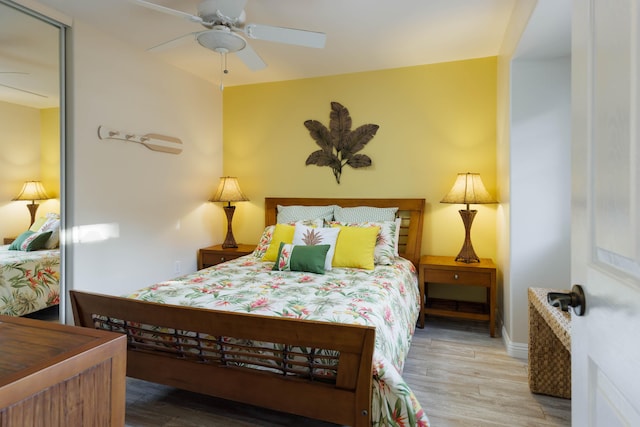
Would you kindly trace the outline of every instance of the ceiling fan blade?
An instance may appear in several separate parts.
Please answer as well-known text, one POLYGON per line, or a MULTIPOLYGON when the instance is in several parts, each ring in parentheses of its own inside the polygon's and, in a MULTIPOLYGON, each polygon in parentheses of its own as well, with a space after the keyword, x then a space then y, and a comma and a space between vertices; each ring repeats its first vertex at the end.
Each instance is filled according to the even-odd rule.
POLYGON ((202 24, 203 22, 202 18, 191 14, 173 9, 144 0, 129 0, 141 6, 158 11, 180 17, 189 21, 202 24))
POLYGON ((247 43, 243 49, 236 52, 235 53, 238 57, 249 69, 253 71, 257 71, 266 68, 266 64, 258 54, 253 50, 251 46, 247 43))
POLYGON ((195 38, 199 34, 207 31, 199 31, 185 34, 178 37, 161 43, 157 45, 147 49, 148 52, 159 52, 181 46, 188 37, 192 37, 195 38))
POLYGON ((48 98, 48 96, 34 92, 27 90, 22 89, 12 86, 0 83, 0 86, 15 90, 30 94, 44 98, 48 98))
POLYGON ((326 41, 326 34, 322 33, 303 30, 257 24, 246 24, 244 31, 249 38, 297 45, 315 48, 324 48, 326 41))

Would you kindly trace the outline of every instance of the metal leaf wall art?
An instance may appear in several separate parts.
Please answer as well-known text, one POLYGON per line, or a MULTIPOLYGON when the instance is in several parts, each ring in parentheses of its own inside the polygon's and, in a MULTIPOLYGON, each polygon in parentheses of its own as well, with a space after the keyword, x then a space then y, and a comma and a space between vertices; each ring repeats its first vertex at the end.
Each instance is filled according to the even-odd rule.
POLYGON ((347 108, 337 102, 331 102, 329 129, 317 120, 308 120, 303 123, 320 149, 311 153, 306 161, 306 165, 328 166, 332 168, 336 180, 339 185, 343 167, 348 165, 354 168, 360 168, 370 166, 372 162, 371 158, 364 154, 358 154, 375 135, 379 127, 375 124, 365 124, 351 131, 352 119, 347 108))

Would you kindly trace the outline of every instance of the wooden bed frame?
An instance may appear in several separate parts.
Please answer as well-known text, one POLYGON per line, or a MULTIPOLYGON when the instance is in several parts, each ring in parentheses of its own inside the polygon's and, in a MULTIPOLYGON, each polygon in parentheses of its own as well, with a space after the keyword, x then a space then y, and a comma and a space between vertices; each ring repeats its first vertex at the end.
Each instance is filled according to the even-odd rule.
MULTIPOLYGON (((245 314, 154 303, 72 290, 70 296, 76 325, 116 331, 128 335, 127 376, 171 386, 178 388, 343 425, 371 426, 372 363, 375 341, 375 327, 245 314), (337 352, 334 369, 337 375, 331 381, 311 375, 290 375, 298 368, 312 371, 327 361, 325 356, 309 362, 309 366, 297 366, 290 362, 287 351, 264 350, 256 360, 256 353, 241 346, 228 349, 226 344, 213 351, 220 342, 209 337, 232 337, 287 345, 286 349, 300 347, 337 352), (155 325, 169 330, 149 332, 143 325, 155 325), (284 366, 282 371, 264 369, 274 363, 284 366), (261 369, 254 367, 267 359, 271 363, 261 369), (196 351, 204 347, 208 350, 207 357, 196 351)), ((424 199, 329 199, 307 198, 266 198, 265 203, 266 225, 275 224, 277 205, 321 205, 399 207, 402 218, 401 254, 417 264, 419 260, 424 204, 424 199)))

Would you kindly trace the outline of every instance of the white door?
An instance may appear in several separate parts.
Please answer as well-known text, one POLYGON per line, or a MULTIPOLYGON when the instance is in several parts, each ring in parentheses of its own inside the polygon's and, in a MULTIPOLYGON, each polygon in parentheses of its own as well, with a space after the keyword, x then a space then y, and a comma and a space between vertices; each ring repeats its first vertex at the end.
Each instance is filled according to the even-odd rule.
POLYGON ((572 56, 572 137, 573 145, 572 168, 572 281, 582 285, 586 294, 586 314, 581 317, 572 315, 572 426, 640 426, 640 172, 637 168, 640 164, 640 0, 573 0, 572 56))

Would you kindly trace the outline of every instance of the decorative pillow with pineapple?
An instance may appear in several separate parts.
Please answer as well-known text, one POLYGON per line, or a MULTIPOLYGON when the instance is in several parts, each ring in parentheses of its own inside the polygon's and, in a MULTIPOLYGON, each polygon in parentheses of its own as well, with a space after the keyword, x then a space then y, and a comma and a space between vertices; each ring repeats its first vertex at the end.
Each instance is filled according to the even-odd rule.
POLYGON ((329 245, 329 249, 326 255, 325 264, 325 270, 329 272, 332 268, 332 263, 337 239, 340 229, 338 228, 315 228, 300 224, 296 224, 292 243, 295 245, 311 246, 318 245, 329 245))

